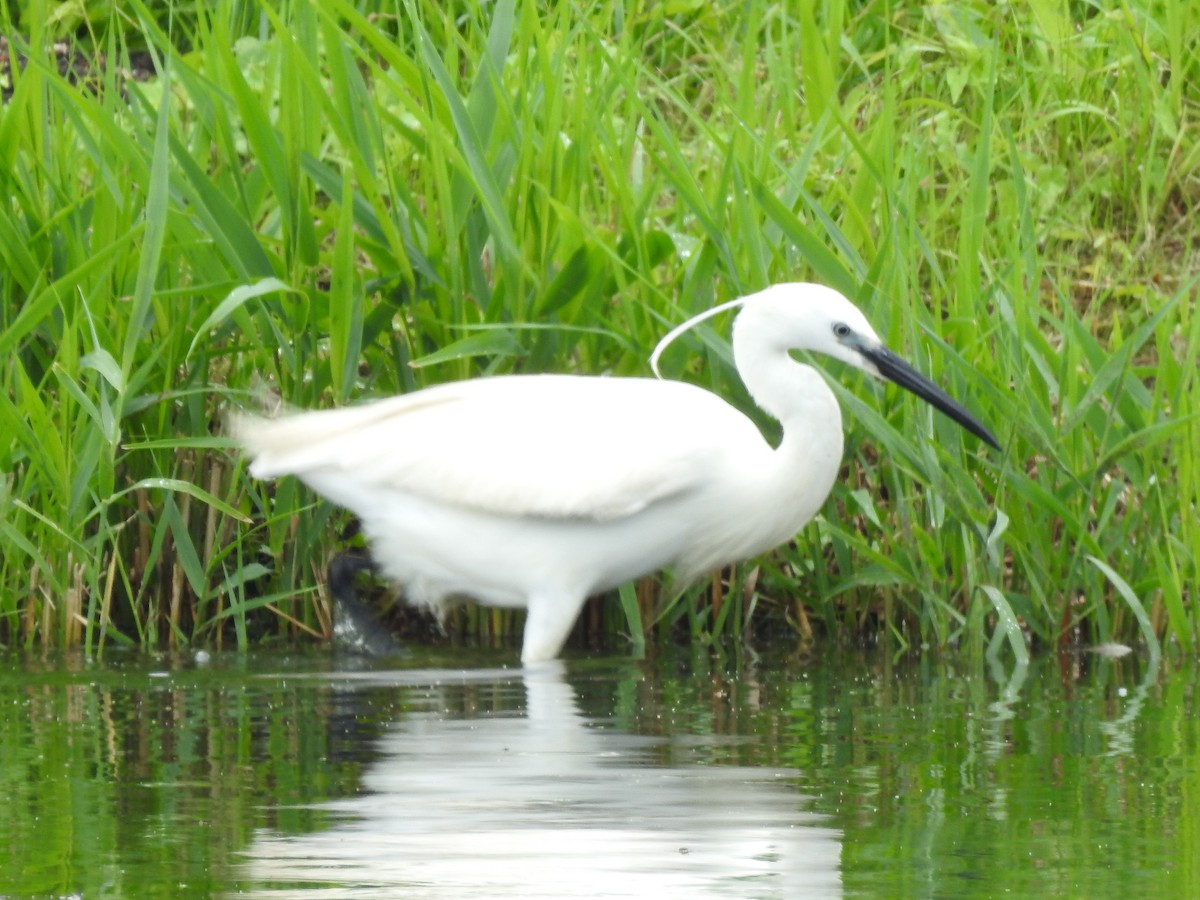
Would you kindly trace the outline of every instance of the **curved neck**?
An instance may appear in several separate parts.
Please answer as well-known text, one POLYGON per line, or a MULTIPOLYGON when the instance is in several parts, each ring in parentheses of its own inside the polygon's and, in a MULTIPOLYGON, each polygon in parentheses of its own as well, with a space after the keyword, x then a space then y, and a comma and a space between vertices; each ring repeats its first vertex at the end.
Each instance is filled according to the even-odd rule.
POLYGON ((761 315, 755 307, 749 306, 742 311, 734 322, 732 340, 735 365, 745 385, 758 406, 782 424, 786 440, 789 429, 808 433, 811 438, 815 429, 837 438, 839 449, 842 443, 841 414, 836 399, 824 378, 817 370, 792 358, 787 336, 778 332, 767 316, 761 315))
POLYGON ((735 363, 744 383, 757 405, 779 421, 783 429, 783 438, 774 455, 777 468, 770 479, 780 493, 777 499, 793 505, 793 512, 806 518, 818 510, 836 479, 844 448, 844 437, 840 409, 835 396, 822 375, 814 368, 794 360, 790 355, 786 336, 773 329, 766 316, 756 315, 754 308, 746 308, 736 319, 733 331, 733 347, 735 363))

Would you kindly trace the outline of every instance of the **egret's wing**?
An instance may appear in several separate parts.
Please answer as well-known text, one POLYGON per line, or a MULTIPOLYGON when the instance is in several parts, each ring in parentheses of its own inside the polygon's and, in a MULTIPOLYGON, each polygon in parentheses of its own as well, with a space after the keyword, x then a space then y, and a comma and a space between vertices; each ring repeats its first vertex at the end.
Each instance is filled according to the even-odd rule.
POLYGON ((385 486, 457 506, 508 515, 610 519, 632 514, 657 500, 695 488, 713 468, 716 455, 728 453, 730 430, 762 443, 750 421, 711 393, 682 383, 640 379, 551 376, 509 376, 449 384, 356 407, 266 419, 236 416, 232 428, 253 459, 250 470, 256 477, 342 473, 360 484, 385 486))

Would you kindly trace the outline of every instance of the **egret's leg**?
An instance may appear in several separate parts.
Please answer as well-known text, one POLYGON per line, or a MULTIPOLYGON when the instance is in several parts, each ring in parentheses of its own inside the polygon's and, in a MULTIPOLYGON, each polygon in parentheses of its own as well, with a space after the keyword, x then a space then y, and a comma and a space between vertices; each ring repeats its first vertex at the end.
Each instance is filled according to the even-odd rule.
POLYGON ((330 561, 327 567, 327 580, 331 593, 335 599, 349 606, 360 607, 362 606, 355 587, 355 579, 359 572, 378 570, 373 558, 361 551, 352 550, 336 554, 330 561))
POLYGON ((336 555, 330 562, 327 569, 328 584, 333 600, 333 641, 338 649, 370 656, 390 656, 400 651, 387 629, 382 626, 374 612, 359 598, 355 585, 356 574, 365 571, 377 571, 377 566, 368 555, 357 551, 347 551, 336 555))
POLYGON ((587 596, 561 592, 535 594, 529 601, 523 641, 522 662, 526 664, 546 661, 556 658, 577 619, 587 596))

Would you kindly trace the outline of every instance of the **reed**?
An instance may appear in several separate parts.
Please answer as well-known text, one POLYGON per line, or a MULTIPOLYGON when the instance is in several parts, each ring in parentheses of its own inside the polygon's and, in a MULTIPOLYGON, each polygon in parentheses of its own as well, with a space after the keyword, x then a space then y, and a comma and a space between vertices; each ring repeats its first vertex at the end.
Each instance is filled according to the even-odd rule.
MULTIPOLYGON (((901 395, 855 378, 837 388, 849 420, 845 476, 819 519, 785 548, 678 596, 670 606, 641 584, 607 603, 592 625, 641 643, 678 634, 717 644, 778 633, 982 648, 993 654, 1074 640, 1196 644, 1200 488, 1196 292, 1200 263, 1187 213, 1200 201, 1195 84, 1200 78, 1200 10, 1186 0, 1131 0, 1115 11, 1096 3, 789 4, 459 3, 406 0, 73 6, 31 1, 0 6, 0 29, 27 58, 0 115, 0 642, 171 645, 292 639, 327 628, 320 575, 345 520, 292 482, 251 484, 221 433, 221 409, 254 400, 256 379, 296 407, 328 406, 454 379, 514 371, 646 374, 646 354, 671 322, 774 280, 822 280, 857 300, 885 337, 996 427, 1006 452, 991 455, 901 395), (80 83, 61 75, 49 47, 73 37, 91 74, 80 83), (150 59, 155 75, 142 83, 122 76, 150 59)), ((744 403, 719 323, 666 360, 666 369, 744 403)), ((467 612, 455 622, 477 635, 519 628, 519 617, 467 612)))

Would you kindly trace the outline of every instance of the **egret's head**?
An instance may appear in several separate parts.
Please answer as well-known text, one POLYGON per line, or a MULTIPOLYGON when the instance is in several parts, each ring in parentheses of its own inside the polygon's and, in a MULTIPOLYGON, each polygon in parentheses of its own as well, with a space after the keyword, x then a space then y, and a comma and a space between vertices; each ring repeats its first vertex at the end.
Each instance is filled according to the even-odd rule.
POLYGON ((838 291, 819 284, 807 283, 781 283, 746 298, 735 328, 755 330, 758 341, 786 350, 804 350, 827 355, 877 376, 882 375, 870 358, 864 352, 882 346, 881 341, 861 311, 838 291))
POLYGON ((897 384, 925 400, 969 431, 994 447, 1000 447, 994 435, 962 406, 939 387, 886 347, 858 308, 836 290, 812 283, 782 283, 744 299, 741 312, 735 324, 735 332, 764 352, 787 352, 791 350, 804 350, 827 355, 897 384))

